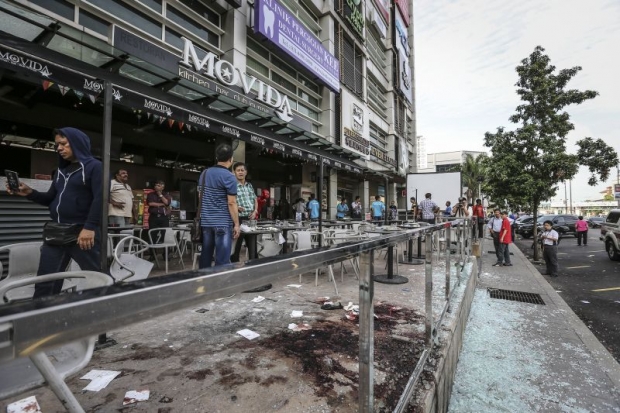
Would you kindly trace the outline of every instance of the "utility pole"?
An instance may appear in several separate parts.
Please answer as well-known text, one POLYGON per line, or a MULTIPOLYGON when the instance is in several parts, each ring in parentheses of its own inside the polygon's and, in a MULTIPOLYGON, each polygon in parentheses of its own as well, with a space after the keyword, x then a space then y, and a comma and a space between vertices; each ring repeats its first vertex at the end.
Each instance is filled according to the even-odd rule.
POLYGON ((568 213, 568 201, 567 192, 566 181, 564 181, 564 186, 565 194, 564 203, 565 207, 564 209, 565 213, 568 213))
POLYGON ((569 180, 569 185, 570 203, 570 214, 574 214, 573 206, 572 195, 572 180, 569 180))

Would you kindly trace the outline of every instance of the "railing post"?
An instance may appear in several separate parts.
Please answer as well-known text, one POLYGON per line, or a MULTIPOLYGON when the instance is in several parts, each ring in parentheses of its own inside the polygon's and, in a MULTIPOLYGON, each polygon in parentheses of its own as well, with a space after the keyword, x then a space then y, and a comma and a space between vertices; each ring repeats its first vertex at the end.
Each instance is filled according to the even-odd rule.
POLYGON ((426 237, 425 271, 425 319, 426 341, 427 348, 431 349, 432 341, 432 327, 433 323, 432 304, 432 283, 433 279, 432 266, 432 232, 427 232, 426 237))
POLYGON ((362 253, 362 264, 363 270, 360 274, 359 287, 359 301, 360 305, 359 318, 359 413, 372 413, 374 409, 374 316, 373 303, 374 293, 373 272, 374 250, 362 253))
POLYGON ((446 300, 448 300, 450 295, 450 290, 451 268, 450 262, 451 242, 451 226, 447 226, 445 229, 446 254, 446 286, 445 291, 446 300))

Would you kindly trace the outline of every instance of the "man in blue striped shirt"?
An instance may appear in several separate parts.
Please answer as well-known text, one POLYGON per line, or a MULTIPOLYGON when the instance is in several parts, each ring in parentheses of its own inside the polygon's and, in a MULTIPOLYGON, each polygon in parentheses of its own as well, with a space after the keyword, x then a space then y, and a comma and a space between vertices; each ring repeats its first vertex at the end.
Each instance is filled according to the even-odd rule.
POLYGON ((203 235, 203 244, 199 268, 206 268, 211 267, 211 262, 215 251, 215 266, 223 265, 230 263, 232 240, 238 238, 240 231, 237 204, 237 180, 229 169, 233 162, 233 151, 231 145, 221 144, 216 148, 216 165, 206 170, 201 174, 200 181, 201 206, 200 210, 203 235))

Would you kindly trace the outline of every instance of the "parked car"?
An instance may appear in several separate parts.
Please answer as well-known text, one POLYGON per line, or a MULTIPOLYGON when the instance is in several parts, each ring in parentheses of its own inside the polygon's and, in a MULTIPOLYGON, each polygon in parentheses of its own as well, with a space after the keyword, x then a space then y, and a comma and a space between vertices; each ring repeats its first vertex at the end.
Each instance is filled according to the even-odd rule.
POLYGON ((620 232, 619 222, 620 216, 620 209, 615 209, 610 211, 605 220, 601 225, 601 233, 600 238, 604 243, 608 256, 612 261, 620 261, 620 244, 619 246, 620 232))
POLYGON ((587 219, 588 225, 591 228, 600 228, 602 223, 605 222, 606 218, 607 217, 591 217, 587 219))
MULTIPOLYGON (((576 237, 577 233, 576 234, 575 224, 578 219, 578 217, 574 215, 562 214, 544 215, 537 218, 538 234, 542 231, 543 223, 548 220, 552 221, 553 225, 552 224, 553 229, 557 231, 560 238, 571 235, 576 237)), ((533 219, 528 221, 524 219, 519 227, 518 225, 515 232, 525 238, 530 238, 533 234, 533 219)))

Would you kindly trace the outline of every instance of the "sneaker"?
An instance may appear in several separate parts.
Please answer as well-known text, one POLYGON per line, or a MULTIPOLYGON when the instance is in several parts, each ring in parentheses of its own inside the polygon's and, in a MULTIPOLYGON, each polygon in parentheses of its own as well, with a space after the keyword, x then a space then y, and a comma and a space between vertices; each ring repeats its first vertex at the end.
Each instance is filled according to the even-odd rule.
POLYGON ((491 266, 497 267, 495 266, 502 266, 502 263, 496 263, 491 266))
POLYGON ((512 266, 512 264, 510 263, 504 263, 503 266, 512 266))

